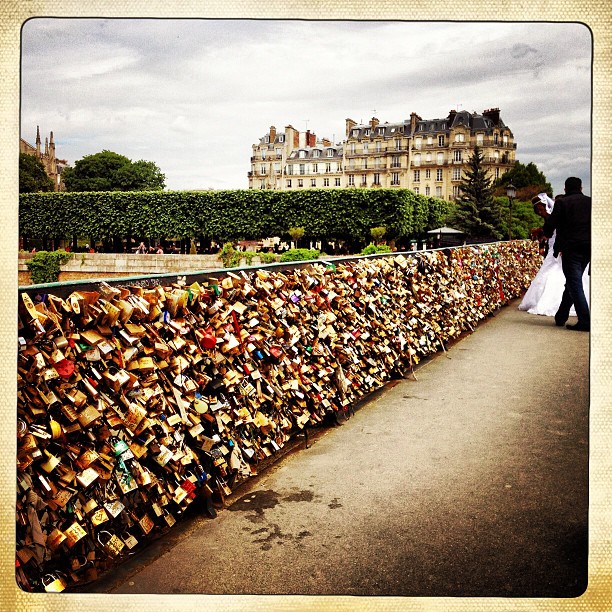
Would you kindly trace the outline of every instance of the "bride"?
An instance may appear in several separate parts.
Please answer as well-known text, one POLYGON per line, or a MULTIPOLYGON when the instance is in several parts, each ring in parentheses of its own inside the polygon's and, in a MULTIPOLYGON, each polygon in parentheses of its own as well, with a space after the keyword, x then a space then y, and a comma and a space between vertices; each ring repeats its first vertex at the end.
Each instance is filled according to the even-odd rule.
MULTIPOLYGON (((568 294, 564 296, 565 278, 562 270, 561 255, 554 257, 554 250, 555 232, 548 242, 548 252, 541 267, 524 296, 522 301, 518 308, 530 312, 528 313, 555 317, 555 321, 558 326, 563 326, 568 316, 576 316, 575 311, 568 294), (563 309, 560 306, 563 298, 563 309), (572 306, 569 310, 566 306, 572 306)), ((546 193, 539 193, 532 201, 536 213, 544 219, 548 217, 554 208, 554 202, 546 193)), ((589 301, 589 265, 583 276, 583 283, 585 295, 589 301)))

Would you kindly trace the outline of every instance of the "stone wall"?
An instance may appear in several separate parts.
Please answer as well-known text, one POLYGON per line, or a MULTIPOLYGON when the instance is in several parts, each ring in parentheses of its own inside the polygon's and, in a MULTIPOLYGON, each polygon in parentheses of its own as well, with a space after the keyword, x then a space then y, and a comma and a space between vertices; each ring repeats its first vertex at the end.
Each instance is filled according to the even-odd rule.
MULTIPOLYGON (((122 253, 75 253, 73 258, 61 268, 59 282, 92 278, 108 278, 127 277, 152 274, 177 273, 199 270, 208 270, 222 268, 222 263, 217 255, 165 254, 150 254, 142 255, 122 253)), ((33 255, 29 253, 19 253, 18 280, 19 286, 31 284, 29 272, 25 264, 33 255)), ((253 263, 258 263, 255 257, 253 263)))

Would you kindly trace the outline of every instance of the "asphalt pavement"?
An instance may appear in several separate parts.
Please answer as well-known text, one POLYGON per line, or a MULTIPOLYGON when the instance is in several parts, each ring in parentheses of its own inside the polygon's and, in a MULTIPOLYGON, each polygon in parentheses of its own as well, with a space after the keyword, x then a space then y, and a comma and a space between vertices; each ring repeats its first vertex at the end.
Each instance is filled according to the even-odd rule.
POLYGON ((407 596, 577 597, 587 586, 589 391, 589 334, 554 327, 553 319, 517 311, 517 300, 477 327, 476 331, 418 367, 414 376, 392 382, 362 405, 348 420, 313 437, 307 450, 303 444, 235 492, 214 520, 202 514, 185 521, 137 556, 85 590, 97 593, 269 594, 407 596))

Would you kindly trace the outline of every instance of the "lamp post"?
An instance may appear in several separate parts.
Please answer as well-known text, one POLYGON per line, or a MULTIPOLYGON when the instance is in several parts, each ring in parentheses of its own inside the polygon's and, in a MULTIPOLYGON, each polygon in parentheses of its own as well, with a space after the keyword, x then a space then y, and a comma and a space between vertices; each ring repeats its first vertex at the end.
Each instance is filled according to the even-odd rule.
POLYGON ((506 188, 507 196, 509 200, 509 217, 508 234, 509 240, 512 240, 512 214, 513 202, 516 195, 516 190, 515 186, 509 183, 506 188))

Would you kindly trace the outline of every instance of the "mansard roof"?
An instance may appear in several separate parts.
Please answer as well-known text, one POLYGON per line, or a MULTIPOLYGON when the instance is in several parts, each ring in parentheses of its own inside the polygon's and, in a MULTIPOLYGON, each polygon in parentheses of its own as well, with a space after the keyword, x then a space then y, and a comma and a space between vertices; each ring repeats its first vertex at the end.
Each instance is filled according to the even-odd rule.
POLYGON ((369 138, 381 136, 385 138, 389 138, 397 135, 398 134, 409 133, 409 121, 406 122, 380 123, 373 127, 370 123, 364 124, 357 124, 351 127, 348 138, 360 140, 365 137, 369 138))
POLYGON ((292 150, 288 158, 288 161, 293 161, 301 159, 330 159, 327 155, 327 151, 330 149, 334 150, 334 155, 331 157, 342 157, 343 153, 343 147, 339 145, 323 145, 322 143, 312 147, 299 147, 292 150), (320 157, 315 157, 314 153, 317 149, 320 153, 320 157), (299 157, 300 150, 305 152, 305 157, 299 157))

